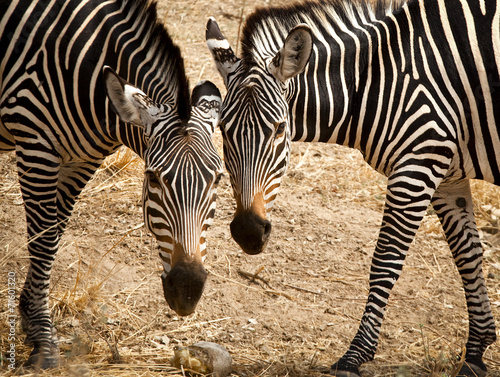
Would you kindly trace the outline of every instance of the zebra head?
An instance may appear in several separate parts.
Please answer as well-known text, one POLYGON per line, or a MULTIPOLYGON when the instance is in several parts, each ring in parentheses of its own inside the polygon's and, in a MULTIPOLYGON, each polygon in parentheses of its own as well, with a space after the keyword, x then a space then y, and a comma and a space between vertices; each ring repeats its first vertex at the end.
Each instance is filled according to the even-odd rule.
POLYGON ((145 176, 143 190, 144 221, 147 228, 156 238, 164 271, 161 277, 166 300, 170 307, 180 315, 188 315, 194 311, 203 291, 207 275, 202 263, 206 255, 206 232, 214 217, 216 198, 216 188, 222 173, 222 162, 212 141, 212 135, 218 120, 219 110, 222 102, 219 90, 210 82, 201 82, 194 88, 191 99, 192 104, 190 118, 186 121, 181 121, 172 107, 155 103, 141 91, 120 78, 109 68, 105 68, 104 73, 108 97, 121 120, 143 128, 148 141, 148 145, 144 155, 145 165, 145 176))
POLYGON ((221 110, 220 125, 223 137, 225 162, 230 177, 237 206, 236 212, 230 227, 233 238, 247 254, 257 254, 264 250, 271 231, 271 224, 266 215, 267 210, 271 208, 276 197, 282 177, 286 170, 289 162, 291 139, 286 98, 290 79, 302 72, 308 62, 312 49, 312 39, 310 29, 304 25, 295 26, 283 39, 285 44, 273 48, 270 42, 268 56, 258 63, 239 59, 235 54, 213 18, 208 21, 206 34, 207 44, 227 88, 227 93, 221 110))

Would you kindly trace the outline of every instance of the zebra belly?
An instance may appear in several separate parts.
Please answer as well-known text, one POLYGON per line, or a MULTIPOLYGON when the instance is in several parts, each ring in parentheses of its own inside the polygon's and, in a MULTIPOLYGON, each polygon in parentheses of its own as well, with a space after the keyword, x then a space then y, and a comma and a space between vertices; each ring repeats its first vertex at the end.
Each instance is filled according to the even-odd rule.
POLYGON ((33 151, 38 150, 42 153, 48 153, 58 158, 61 164, 101 161, 118 149, 121 143, 106 143, 99 141, 99 135, 92 137, 89 130, 79 124, 47 124, 45 118, 33 124, 30 118, 34 118, 28 109, 36 104, 25 104, 4 110, 2 114, 2 122, 0 126, 0 152, 15 150, 17 144, 31 145, 27 148, 33 151))
POLYGON ((15 149, 15 141, 13 136, 5 126, 3 122, 2 122, 0 117, 0 153, 12 151, 15 149))
MULTIPOLYGON (((500 165, 500 153, 497 152, 496 158, 492 157, 488 159, 478 159, 475 163, 472 157, 467 153, 464 157, 464 167, 465 173, 463 178, 472 179, 477 179, 486 181, 500 186, 500 171, 498 168, 500 165)), ((492 152, 489 153, 493 154, 492 152)))
MULTIPOLYGON (((464 163, 466 168, 467 178, 474 179, 479 179, 487 181, 496 185, 500 185, 500 127, 495 124, 489 126, 485 121, 486 125, 476 126, 473 132, 469 132, 473 137, 466 149, 466 154, 464 163)), ((500 110, 496 115, 496 119, 500 119, 500 110)))

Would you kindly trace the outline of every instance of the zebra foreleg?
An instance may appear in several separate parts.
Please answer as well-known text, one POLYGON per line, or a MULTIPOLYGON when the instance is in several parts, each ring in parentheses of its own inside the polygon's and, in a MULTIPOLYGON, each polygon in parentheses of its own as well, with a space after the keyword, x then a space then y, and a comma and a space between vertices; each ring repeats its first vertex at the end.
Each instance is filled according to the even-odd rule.
POLYGON ((495 327, 482 271, 482 257, 483 251, 480 241, 474 216, 472 199, 468 179, 450 184, 442 184, 435 193, 432 202, 434 208, 440 219, 457 267, 463 281, 469 316, 469 335, 466 347, 465 362, 457 376, 480 377, 486 375, 486 366, 481 358, 487 346, 491 344, 496 340, 495 327))
POLYGON ((55 342, 56 336, 56 332, 52 324, 48 304, 48 298, 50 271, 50 267, 47 263, 41 262, 30 262, 30 266, 28 272, 23 290, 20 297, 20 303, 21 323, 23 330, 26 334, 25 343, 34 347, 24 366, 44 369, 53 368, 59 366, 59 349, 55 342))
POLYGON ((358 331, 351 344, 348 350, 340 360, 331 367, 330 373, 335 376, 340 377, 353 377, 360 376, 358 367, 363 363, 373 360, 378 344, 380 330, 390 293, 401 272, 406 254, 406 252, 392 247, 380 247, 380 238, 372 260, 370 279, 370 290, 365 310, 358 331))
POLYGON ((102 163, 102 160, 97 160, 93 162, 78 162, 62 164, 60 168, 57 191, 57 224, 60 236, 62 235, 65 229, 67 222, 73 211, 74 205, 79 195, 85 186, 102 163))
POLYGON ((25 342, 35 347, 25 365, 40 368, 55 367, 59 365, 59 351, 55 341, 55 333, 50 316, 48 303, 49 283, 52 265, 57 251, 60 237, 57 224, 57 185, 60 165, 58 156, 43 143, 31 140, 27 144, 17 140, 17 163, 19 178, 26 214, 30 264, 24 286, 20 298, 21 325, 27 336, 25 342))
MULTIPOLYGON (((56 344, 56 332, 51 320, 48 305, 49 284, 52 264, 58 249, 59 240, 65 228, 68 219, 72 212, 76 200, 81 191, 100 164, 100 160, 95 162, 83 162, 60 165, 55 163, 52 164, 53 169, 47 169, 43 177, 29 178, 29 170, 20 180, 26 209, 28 224, 28 234, 31 240, 28 246, 30 257, 30 266, 24 288, 21 294, 20 305, 23 327, 27 335, 26 343, 35 347, 25 365, 45 369, 56 367, 60 364, 59 350, 56 344), (40 187, 43 193, 36 194, 32 187, 40 187)), ((23 167, 26 163, 26 157, 24 159, 23 167)))
POLYGON ((415 166, 407 166, 415 171, 400 172, 390 177, 388 185, 386 204, 380 233, 372 260, 370 274, 370 286, 368 298, 358 331, 348 350, 338 362, 331 367, 330 374, 339 377, 353 377, 360 376, 359 367, 362 363, 373 360, 377 348, 380 330, 390 293, 401 273, 407 252, 430 202, 435 186, 436 188, 440 179, 419 174, 415 166))

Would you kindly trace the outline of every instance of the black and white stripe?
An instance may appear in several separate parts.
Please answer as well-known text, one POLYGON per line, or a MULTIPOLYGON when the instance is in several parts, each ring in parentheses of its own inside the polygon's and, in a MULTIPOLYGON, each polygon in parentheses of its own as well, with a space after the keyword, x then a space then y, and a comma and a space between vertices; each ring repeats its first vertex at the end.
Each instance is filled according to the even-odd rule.
POLYGON ((147 161, 143 200, 146 226, 158 239, 160 254, 165 271, 162 276, 166 299, 171 307, 182 315, 192 312, 201 294, 207 273, 201 263, 206 252, 205 234, 214 214, 216 185, 222 166, 211 138, 218 116, 221 99, 217 88, 209 82, 198 85, 191 98, 180 51, 157 19, 155 4, 145 0, 15 0, 0 2, 0 152, 16 151, 19 178, 26 211, 29 242, 30 266, 20 300, 20 307, 28 342, 35 346, 29 361, 45 368, 57 365, 58 350, 55 344, 48 305, 48 292, 51 269, 61 237, 78 195, 105 157, 122 145, 128 146, 147 161))
POLYGON ((372 167, 388 177, 387 197, 382 226, 372 261, 369 297, 360 327, 348 351, 331 370, 338 375, 359 374, 358 365, 373 358, 377 346, 380 327, 390 292, 401 272, 405 256, 429 204, 433 206, 440 218, 464 285, 470 318, 466 363, 460 375, 485 375, 486 368, 482 360, 483 351, 497 338, 481 268, 482 251, 475 222, 468 179, 476 178, 500 185, 500 4, 495 0, 415 0, 391 4, 380 1, 373 6, 362 0, 328 0, 281 8, 260 9, 249 17, 243 31, 241 60, 235 56, 213 19, 207 24, 207 42, 228 89, 221 115, 226 165, 230 175, 238 206, 232 226, 232 235, 246 252, 261 252, 269 236, 258 230, 265 218, 265 210, 258 213, 253 208, 270 208, 275 197, 289 157, 289 141, 333 142, 359 149, 372 167))

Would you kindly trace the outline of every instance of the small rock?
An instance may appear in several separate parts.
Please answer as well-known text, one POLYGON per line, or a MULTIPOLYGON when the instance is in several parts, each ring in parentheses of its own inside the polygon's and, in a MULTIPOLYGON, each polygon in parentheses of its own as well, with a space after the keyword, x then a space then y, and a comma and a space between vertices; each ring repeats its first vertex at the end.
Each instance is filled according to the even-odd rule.
POLYGON ((187 347, 177 347, 174 352, 174 356, 170 361, 171 365, 179 369, 183 368, 188 369, 201 374, 211 374, 215 377, 225 377, 231 373, 232 369, 232 359, 229 353, 225 348, 218 344, 210 342, 200 342, 187 347))

